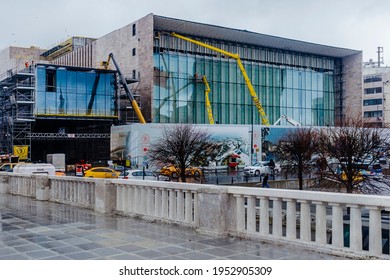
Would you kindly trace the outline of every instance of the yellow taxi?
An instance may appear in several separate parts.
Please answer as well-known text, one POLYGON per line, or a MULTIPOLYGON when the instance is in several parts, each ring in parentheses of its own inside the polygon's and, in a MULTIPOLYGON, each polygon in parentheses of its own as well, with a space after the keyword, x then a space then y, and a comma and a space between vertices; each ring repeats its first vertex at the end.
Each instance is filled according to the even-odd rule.
POLYGON ((2 163, 4 164, 0 164, 0 171, 11 172, 12 172, 13 167, 18 163, 2 163))
POLYGON ((107 167, 94 167, 84 172, 84 177, 93 178, 118 178, 120 172, 119 172, 107 167))
MULTIPOLYGON (((178 166, 172 165, 168 165, 163 167, 162 167, 160 171, 160 175, 162 175, 173 178, 178 178, 180 173, 180 169, 178 166)), ((187 168, 186 169, 186 176, 193 177, 197 179, 203 174, 201 169, 197 167, 193 167, 191 166, 187 168)))

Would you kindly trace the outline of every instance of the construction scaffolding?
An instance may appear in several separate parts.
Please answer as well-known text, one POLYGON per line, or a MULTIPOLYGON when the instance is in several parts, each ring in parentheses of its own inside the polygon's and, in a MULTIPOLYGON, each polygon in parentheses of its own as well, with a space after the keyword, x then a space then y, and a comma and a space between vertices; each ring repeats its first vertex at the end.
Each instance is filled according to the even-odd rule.
POLYGON ((31 140, 30 135, 32 127, 32 124, 35 120, 33 113, 34 106, 35 76, 35 67, 26 64, 25 68, 21 70, 12 69, 7 72, 0 81, 0 135, 4 135, 5 137, 0 138, 0 152, 3 153, 13 154, 13 149, 18 146, 22 146, 28 149, 28 160, 31 155, 31 140))

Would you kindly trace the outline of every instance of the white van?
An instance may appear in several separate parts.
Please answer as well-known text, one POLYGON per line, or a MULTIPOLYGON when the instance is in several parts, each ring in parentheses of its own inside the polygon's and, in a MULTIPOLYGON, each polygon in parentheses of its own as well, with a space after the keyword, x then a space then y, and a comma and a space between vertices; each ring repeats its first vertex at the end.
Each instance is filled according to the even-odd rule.
POLYGON ((14 174, 34 174, 55 175, 55 169, 54 165, 47 163, 22 163, 14 166, 13 171, 14 174))

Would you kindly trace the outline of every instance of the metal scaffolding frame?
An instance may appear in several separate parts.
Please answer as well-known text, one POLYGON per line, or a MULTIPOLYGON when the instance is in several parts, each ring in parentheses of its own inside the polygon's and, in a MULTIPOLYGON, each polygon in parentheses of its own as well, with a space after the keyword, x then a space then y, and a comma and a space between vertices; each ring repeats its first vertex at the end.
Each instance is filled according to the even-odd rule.
POLYGON ((6 136, 1 138, 0 139, 0 152, 12 154, 13 152, 13 147, 19 145, 28 147, 28 158, 31 158, 31 139, 29 136, 32 128, 32 124, 35 120, 33 113, 35 90, 35 67, 29 66, 21 70, 10 70, 6 73, 6 77, 0 81, 0 134, 6 136))
POLYGON ((109 139, 111 134, 107 133, 29 133, 29 135, 30 139, 35 140, 66 140, 85 139, 109 139))

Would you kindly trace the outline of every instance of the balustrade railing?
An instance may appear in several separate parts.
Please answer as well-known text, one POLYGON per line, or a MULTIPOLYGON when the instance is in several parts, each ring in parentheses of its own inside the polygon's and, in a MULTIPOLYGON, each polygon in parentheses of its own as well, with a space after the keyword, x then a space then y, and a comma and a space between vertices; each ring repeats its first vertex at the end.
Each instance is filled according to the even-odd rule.
POLYGON ((268 189, 249 187, 205 185, 155 181, 121 180, 110 180, 70 177, 34 175, 20 175, 9 173, 0 173, 0 193, 7 193, 84 207, 103 212, 113 212, 123 215, 163 221, 193 228, 201 232, 255 239, 291 243, 305 246, 314 250, 330 252, 339 255, 353 254, 363 258, 370 257, 389 258, 389 222, 390 196, 381 196, 281 189, 268 189))

